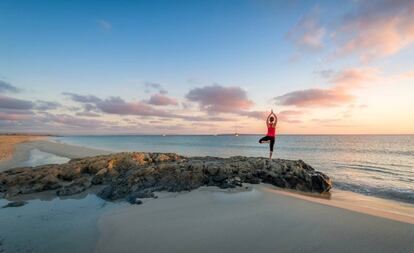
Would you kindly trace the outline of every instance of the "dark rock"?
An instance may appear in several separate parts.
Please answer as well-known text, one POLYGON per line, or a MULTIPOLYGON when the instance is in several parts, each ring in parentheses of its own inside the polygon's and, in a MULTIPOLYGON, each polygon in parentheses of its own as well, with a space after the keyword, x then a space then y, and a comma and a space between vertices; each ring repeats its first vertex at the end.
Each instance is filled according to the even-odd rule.
POLYGON ((10 197, 18 195, 55 189, 58 196, 72 195, 85 191, 93 184, 102 184, 106 186, 97 194, 103 199, 112 200, 127 198, 128 199, 155 198, 153 191, 171 191, 175 192, 192 190, 204 185, 225 188, 241 187, 243 183, 256 184, 262 182, 272 184, 279 187, 309 192, 323 193, 330 190, 332 183, 328 176, 315 170, 311 166, 300 160, 296 161, 277 159, 270 161, 264 158, 238 156, 229 158, 207 157, 195 157, 187 158, 171 153, 140 153, 136 152, 128 153, 127 152, 101 156, 72 159, 69 163, 58 165, 46 165, 33 168, 18 168, 5 171, 0 173, 0 197, 10 197))
POLYGON ((142 200, 141 200, 137 198, 131 197, 133 196, 128 196, 126 199, 126 201, 130 203, 130 204, 134 204, 138 205, 143 204, 142 200))
POLYGON ((91 184, 91 179, 86 177, 82 177, 84 178, 79 178, 74 180, 70 185, 66 186, 65 186, 57 191, 57 195, 60 196, 67 196, 72 195, 83 192, 84 191, 89 188, 90 188, 91 184))
POLYGON ((16 202, 11 202, 1 208, 3 208, 18 207, 26 205, 29 202, 23 201, 14 201, 16 202))
POLYGON ((47 175, 40 180, 40 184, 36 185, 38 186, 33 188, 37 189, 34 191, 39 191, 40 188, 44 190, 51 190, 59 188, 60 184, 60 182, 58 178, 52 175, 47 175), (40 187, 41 184, 44 187, 40 187))

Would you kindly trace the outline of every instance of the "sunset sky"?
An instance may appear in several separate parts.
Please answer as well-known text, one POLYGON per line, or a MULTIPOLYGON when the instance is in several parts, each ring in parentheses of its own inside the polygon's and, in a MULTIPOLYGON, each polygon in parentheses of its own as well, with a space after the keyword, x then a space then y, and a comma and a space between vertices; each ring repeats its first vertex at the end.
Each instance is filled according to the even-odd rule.
POLYGON ((35 1, 1 0, 0 5, 0 132, 36 132, 62 134, 108 134, 112 133, 167 134, 264 133, 266 113, 272 108, 279 115, 278 132, 282 134, 414 134, 414 0, 382 0, 318 1, 201 1, 134 1, 128 2, 102 1, 35 1))

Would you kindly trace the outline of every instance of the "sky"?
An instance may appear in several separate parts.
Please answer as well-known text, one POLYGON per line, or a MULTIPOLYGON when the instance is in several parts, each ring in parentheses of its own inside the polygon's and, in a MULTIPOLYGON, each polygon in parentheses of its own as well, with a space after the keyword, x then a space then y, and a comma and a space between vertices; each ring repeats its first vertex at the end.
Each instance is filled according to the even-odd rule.
POLYGON ((0 132, 15 132, 61 134, 181 134, 266 133, 265 118, 272 108, 277 115, 279 134, 414 134, 414 0, 292 1, 245 1, 241 0, 171 1, 36 1, 2 0, 0 4, 0 132))

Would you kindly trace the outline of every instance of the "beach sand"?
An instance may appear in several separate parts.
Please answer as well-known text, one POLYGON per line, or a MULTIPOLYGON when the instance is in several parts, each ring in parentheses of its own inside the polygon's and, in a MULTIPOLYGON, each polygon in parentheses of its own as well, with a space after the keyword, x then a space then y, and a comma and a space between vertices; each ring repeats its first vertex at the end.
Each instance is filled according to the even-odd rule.
POLYGON ((103 215, 98 224, 101 235, 95 252, 261 252, 414 252, 414 225, 355 212, 281 194, 266 185, 255 185, 250 191, 230 193, 212 188, 202 188, 189 193, 180 194, 162 193, 159 199, 146 201, 143 205, 118 208, 103 215))
POLYGON ((0 136, 1 140, 5 142, 1 144, 4 153, 9 152, 8 159, 0 160, 0 171, 24 165, 24 162, 29 160, 31 150, 39 150, 43 152, 49 153, 59 157, 65 157, 70 159, 90 156, 103 155, 111 153, 110 151, 70 145, 51 141, 46 138, 48 137, 40 136, 31 136, 27 137, 23 136, 0 136))
POLYGON ((3 161, 11 159, 13 155, 15 148, 17 144, 29 141, 38 140, 46 137, 41 136, 21 135, 0 135, 0 161, 3 161))

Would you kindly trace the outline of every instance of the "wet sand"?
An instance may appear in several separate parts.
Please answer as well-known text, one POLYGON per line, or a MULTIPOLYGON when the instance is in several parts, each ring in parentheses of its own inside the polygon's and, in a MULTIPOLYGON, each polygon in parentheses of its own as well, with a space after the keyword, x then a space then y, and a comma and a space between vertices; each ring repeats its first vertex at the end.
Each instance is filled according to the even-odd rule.
POLYGON ((271 186, 257 185, 247 192, 229 193, 211 188, 202 188, 189 193, 178 194, 164 193, 156 200, 150 200, 139 206, 129 206, 118 208, 103 214, 98 224, 101 235, 95 252, 244 252, 414 252, 414 225, 382 218, 338 208, 277 193, 271 186))

